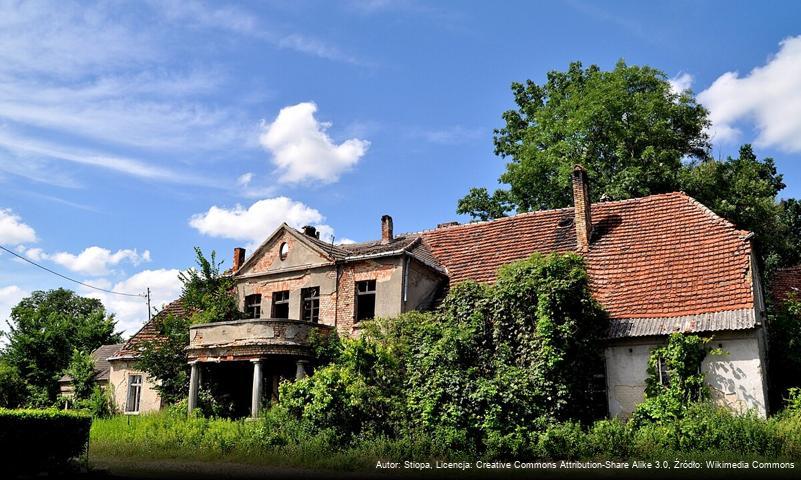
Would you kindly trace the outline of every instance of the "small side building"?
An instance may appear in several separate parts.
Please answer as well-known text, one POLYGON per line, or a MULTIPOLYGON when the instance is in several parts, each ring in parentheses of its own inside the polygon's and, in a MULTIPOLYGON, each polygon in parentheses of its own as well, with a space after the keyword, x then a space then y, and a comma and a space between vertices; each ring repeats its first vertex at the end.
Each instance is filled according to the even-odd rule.
MULTIPOLYGON (((93 360, 96 373, 94 380, 102 389, 107 389, 109 384, 110 364, 108 359, 119 351, 123 344, 112 344, 108 345, 103 345, 94 350, 91 354, 93 360)), ((73 379, 70 375, 64 375, 59 380, 59 392, 62 396, 69 397, 74 397, 74 391, 72 383, 73 379)))
POLYGON ((157 382, 152 379, 136 365, 141 352, 142 346, 145 342, 154 340, 158 341, 161 337, 159 333, 161 322, 170 315, 183 316, 185 312, 180 301, 176 300, 165 306, 159 313, 155 315, 117 351, 108 361, 110 365, 108 382, 112 397, 118 411, 127 414, 137 414, 157 411, 162 408, 163 402, 156 388, 157 382))

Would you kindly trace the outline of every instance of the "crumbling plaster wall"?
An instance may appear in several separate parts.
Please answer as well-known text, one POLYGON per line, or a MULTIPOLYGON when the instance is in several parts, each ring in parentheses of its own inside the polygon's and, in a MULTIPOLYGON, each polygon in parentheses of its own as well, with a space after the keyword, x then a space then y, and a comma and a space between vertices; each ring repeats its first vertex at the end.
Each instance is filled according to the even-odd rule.
POLYGON ((142 375, 143 381, 140 399, 140 404, 139 413, 144 413, 157 411, 161 409, 162 401, 153 381, 142 371, 136 368, 134 360, 110 360, 111 367, 109 374, 109 390, 117 410, 121 413, 125 413, 128 391, 129 375, 142 375))
MULTIPOLYGON (((754 331, 740 332, 723 332, 706 335, 714 337, 710 345, 714 348, 719 347, 727 353, 719 356, 708 355, 701 365, 713 400, 716 404, 730 408, 735 411, 742 412, 752 409, 762 416, 766 416, 766 392, 763 380, 764 354, 761 342, 761 328, 754 331)), ((628 418, 644 397, 647 363, 651 350, 663 344, 664 338, 657 339, 652 338, 626 340, 607 347, 605 351, 609 413, 613 417, 628 418)))

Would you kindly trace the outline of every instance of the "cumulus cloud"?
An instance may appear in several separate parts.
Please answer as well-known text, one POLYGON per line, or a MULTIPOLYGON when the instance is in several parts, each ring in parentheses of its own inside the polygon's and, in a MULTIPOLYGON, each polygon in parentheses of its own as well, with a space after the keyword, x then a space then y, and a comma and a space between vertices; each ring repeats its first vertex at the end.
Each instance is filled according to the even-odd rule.
POLYGON ((761 66, 755 68, 746 75, 741 77, 738 72, 728 72, 723 74, 708 88, 698 95, 698 100, 710 110, 713 140, 728 142, 737 140, 742 135, 737 123, 744 121, 752 121, 757 132, 756 144, 765 147, 773 147, 789 152, 801 152, 801 36, 784 39, 781 43, 778 53, 761 66))
POLYGON ((11 286, 0 287, 0 332, 6 331, 7 326, 6 322, 10 316, 12 308, 29 294, 21 288, 15 285, 9 285, 11 286))
POLYGON ((365 154, 370 145, 368 141, 355 138, 348 139, 337 145, 326 131, 332 124, 318 121, 314 116, 318 106, 310 101, 282 108, 274 122, 264 125, 264 130, 260 137, 260 144, 271 152, 281 183, 294 183, 315 180, 325 183, 336 182, 342 174, 356 165, 365 154))
POLYGON ((690 89, 694 80, 693 76, 688 73, 681 73, 676 76, 668 80, 669 84, 670 84, 672 93, 677 94, 681 94, 686 90, 690 89))
MULTIPOLYGON (((144 293, 149 287, 151 291, 151 305, 158 309, 179 297, 181 292, 181 284, 178 278, 179 270, 175 269, 158 269, 154 270, 145 270, 135 274, 124 280, 115 283, 109 282, 104 283, 97 279, 93 282, 96 286, 106 287, 114 291, 137 293, 144 293)), ((145 298, 137 297, 127 297, 100 292, 95 290, 83 289, 81 295, 100 299, 109 312, 114 313, 117 321, 118 329, 123 331, 127 337, 135 332, 148 320, 147 303, 145 298)))
POLYGON ((285 222, 296 229, 306 225, 315 225, 321 233, 321 238, 330 239, 334 232, 331 227, 322 223, 326 219, 319 211, 302 203, 283 196, 267 199, 259 200, 247 208, 237 205, 230 209, 216 206, 212 206, 207 212, 193 215, 189 221, 190 225, 204 235, 251 242, 247 248, 253 248, 265 240, 281 223, 285 222))
POLYGON ((22 222, 22 218, 15 214, 9 209, 0 209, 0 244, 11 245, 15 245, 30 242, 34 242, 38 239, 33 228, 22 222))
POLYGON ((27 257, 35 261, 48 260, 63 266, 72 271, 86 275, 99 276, 110 273, 110 268, 126 261, 136 266, 144 262, 149 262, 151 259, 149 249, 140 254, 134 249, 121 249, 114 252, 108 249, 96 246, 90 246, 77 255, 66 252, 58 252, 50 255, 39 248, 28 249, 25 253, 27 257))

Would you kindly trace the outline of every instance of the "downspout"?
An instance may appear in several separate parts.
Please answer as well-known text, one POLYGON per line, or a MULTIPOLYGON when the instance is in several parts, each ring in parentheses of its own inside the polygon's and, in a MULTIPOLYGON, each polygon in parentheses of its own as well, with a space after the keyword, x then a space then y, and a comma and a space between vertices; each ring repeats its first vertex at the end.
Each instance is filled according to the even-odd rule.
POLYGON ((406 306, 408 289, 408 274, 409 270, 410 258, 407 253, 404 257, 404 261, 403 284, 403 312, 407 311, 406 310, 406 306))
POLYGON ((338 323, 338 309, 339 289, 341 265, 338 261, 336 264, 337 267, 335 285, 335 321, 334 326, 336 330, 338 323))

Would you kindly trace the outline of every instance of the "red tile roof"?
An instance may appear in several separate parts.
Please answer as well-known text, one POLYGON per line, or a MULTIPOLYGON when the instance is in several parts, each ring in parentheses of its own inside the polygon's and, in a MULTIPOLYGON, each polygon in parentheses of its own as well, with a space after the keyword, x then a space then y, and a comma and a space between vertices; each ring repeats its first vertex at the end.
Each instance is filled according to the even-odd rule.
POLYGON ((181 316, 187 314, 179 299, 172 302, 167 305, 147 322, 144 325, 137 333, 133 335, 111 359, 134 358, 139 355, 141 347, 144 342, 160 338, 160 325, 164 318, 171 314, 177 316, 181 316))
MULTIPOLYGON (((591 210, 593 229, 590 250, 586 257, 592 292, 614 319, 665 318, 754 308, 750 264, 751 247, 748 232, 739 230, 684 193, 670 193, 629 200, 593 204, 591 210)), ((439 264, 446 268, 452 284, 468 279, 484 282, 494 281, 497 269, 503 264, 525 258, 535 252, 546 253, 576 251, 573 208, 526 213, 492 221, 444 227, 421 233, 425 243, 439 264)))
POLYGON ((801 265, 790 267, 777 270, 772 282, 772 289, 771 293, 774 300, 780 302, 786 300, 789 295, 794 294, 801 301, 801 265))

